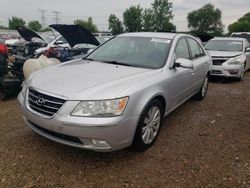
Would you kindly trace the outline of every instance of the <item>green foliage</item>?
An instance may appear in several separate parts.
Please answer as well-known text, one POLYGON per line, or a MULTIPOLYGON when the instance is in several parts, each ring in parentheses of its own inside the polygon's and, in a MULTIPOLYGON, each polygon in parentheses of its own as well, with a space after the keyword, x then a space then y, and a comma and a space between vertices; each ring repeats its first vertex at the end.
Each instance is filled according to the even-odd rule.
POLYGON ((109 21, 108 19, 109 25, 109 30, 111 30, 112 34, 115 35, 119 34, 123 32, 123 27, 122 22, 118 19, 120 18, 118 18, 113 14, 112 13, 109 17, 109 21))
POLYGON ((13 17, 12 18, 8 20, 8 23, 9 29, 13 29, 14 30, 19 26, 24 26, 25 24, 25 22, 22 18, 16 17, 15 16, 13 17))
POLYGON ((51 31, 51 28, 47 27, 42 29, 41 28, 40 32, 44 32, 51 31))
POLYGON ((142 18, 143 22, 142 23, 144 32, 145 31, 155 31, 154 18, 153 10, 150 8, 151 9, 146 9, 143 11, 142 18))
POLYGON ((32 21, 31 21, 28 23, 28 27, 33 30, 36 31, 40 31, 42 29, 42 25, 38 22, 40 21, 34 20, 32 21))
POLYGON ((233 23, 228 26, 228 30, 230 34, 233 32, 250 32, 250 12, 246 14, 242 17, 238 19, 238 21, 233 23))
POLYGON ((87 29, 91 32, 94 33, 94 32, 98 32, 97 26, 93 23, 93 21, 92 17, 89 17, 87 21, 78 19, 74 21, 74 24, 77 24, 82 26, 87 29))
POLYGON ((159 32, 174 31, 176 30, 176 28, 173 23, 169 22, 173 19, 172 7, 173 8, 172 2, 169 2, 169 0, 155 0, 153 4, 152 5, 154 25, 154 30, 159 32))
POLYGON ((204 5, 203 7, 197 10, 190 12, 187 17, 188 25, 189 28, 193 34, 204 34, 217 35, 221 35, 223 32, 223 25, 221 19, 222 14, 220 10, 219 9, 215 9, 214 5, 213 5, 209 3, 209 4, 204 5))
POLYGON ((126 9, 124 13, 123 14, 124 26, 125 24, 126 31, 131 32, 138 32, 142 30, 142 13, 143 9, 138 5, 139 6, 131 6, 130 8, 126 9))
POLYGON ((243 21, 250 22, 250 12, 247 13, 237 21, 241 22, 245 22, 243 21))
POLYGON ((8 27, 1 25, 0 24, 0 29, 8 29, 8 27))

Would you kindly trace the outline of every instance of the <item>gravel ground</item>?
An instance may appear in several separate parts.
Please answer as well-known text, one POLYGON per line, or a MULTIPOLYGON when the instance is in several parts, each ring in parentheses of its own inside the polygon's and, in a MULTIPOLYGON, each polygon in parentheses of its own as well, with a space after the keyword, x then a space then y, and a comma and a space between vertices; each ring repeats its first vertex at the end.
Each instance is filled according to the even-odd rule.
POLYGON ((27 127, 22 120, 16 99, 8 99, 0 102, 0 187, 108 187, 165 187, 169 188, 188 187, 236 187, 245 188, 250 187, 250 87, 250 71, 242 82, 214 80, 210 85, 207 98, 201 102, 190 100, 165 118, 158 140, 152 148, 142 153, 138 153, 130 149, 109 153, 97 153, 73 148, 52 142, 36 134, 27 127))

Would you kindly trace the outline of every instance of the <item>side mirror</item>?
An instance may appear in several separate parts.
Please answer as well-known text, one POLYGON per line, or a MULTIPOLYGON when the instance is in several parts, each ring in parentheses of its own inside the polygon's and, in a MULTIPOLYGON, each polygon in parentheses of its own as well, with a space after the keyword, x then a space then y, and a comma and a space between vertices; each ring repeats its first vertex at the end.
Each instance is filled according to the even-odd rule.
POLYGON ((250 52, 250 47, 246 47, 245 50, 245 52, 250 52))
POLYGON ((87 54, 89 54, 95 50, 93 49, 89 49, 87 52, 87 54))
POLYGON ((55 45, 59 45, 63 44, 63 41, 59 40, 54 43, 55 45))
POLYGON ((187 59, 181 58, 177 58, 179 59, 175 60, 174 67, 180 67, 184 68, 193 69, 194 67, 192 61, 187 59))

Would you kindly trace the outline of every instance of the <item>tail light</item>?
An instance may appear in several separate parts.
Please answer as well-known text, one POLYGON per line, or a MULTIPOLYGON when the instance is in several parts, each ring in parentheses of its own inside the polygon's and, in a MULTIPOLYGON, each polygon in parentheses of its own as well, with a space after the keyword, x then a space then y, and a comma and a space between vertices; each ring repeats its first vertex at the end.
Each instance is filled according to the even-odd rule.
POLYGON ((7 55, 8 53, 8 49, 6 45, 4 44, 0 44, 0 54, 7 55))

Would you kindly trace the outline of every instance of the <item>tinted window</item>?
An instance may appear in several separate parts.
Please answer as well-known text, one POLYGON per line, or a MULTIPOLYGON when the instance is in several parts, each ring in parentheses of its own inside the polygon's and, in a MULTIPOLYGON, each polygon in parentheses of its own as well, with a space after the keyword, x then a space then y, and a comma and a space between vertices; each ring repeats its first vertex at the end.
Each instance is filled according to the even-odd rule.
POLYGON ((204 54, 205 54, 203 50, 200 46, 197 41, 193 40, 195 39, 188 38, 188 42, 190 47, 190 50, 192 55, 192 59, 198 58, 202 56, 204 56, 204 54))
POLYGON ((176 46, 175 53, 176 59, 181 58, 187 59, 191 58, 189 56, 189 52, 187 43, 185 38, 181 38, 178 42, 176 46))
POLYGON ((205 45, 205 49, 207 50, 220 51, 235 51, 239 52, 243 50, 243 45, 242 41, 236 40, 221 40, 217 39, 219 40, 211 40, 205 45))
POLYGON ((135 66, 149 68, 161 68, 165 63, 167 55, 171 45, 171 40, 164 38, 138 37, 120 36, 122 37, 116 37, 110 40, 98 48, 92 53, 87 57, 95 60, 108 63, 113 62, 121 63, 125 64, 129 66, 135 66))
POLYGON ((231 37, 244 38, 248 40, 249 42, 250 40, 250 34, 244 33, 240 34, 232 34, 231 37))

